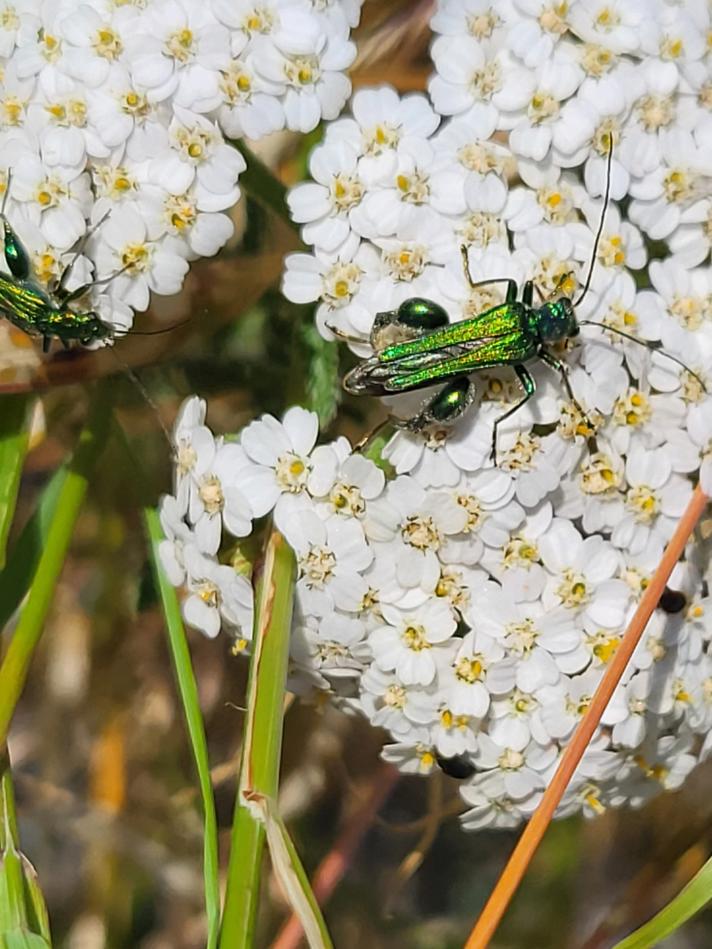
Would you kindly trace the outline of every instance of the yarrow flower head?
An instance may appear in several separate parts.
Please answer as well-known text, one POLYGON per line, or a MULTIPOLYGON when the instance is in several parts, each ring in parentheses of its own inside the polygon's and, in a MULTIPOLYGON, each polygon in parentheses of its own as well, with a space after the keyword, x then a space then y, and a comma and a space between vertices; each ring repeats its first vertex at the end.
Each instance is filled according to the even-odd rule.
MULTIPOLYGON (((431 99, 383 88, 357 91, 349 115, 329 124, 309 163, 312 180, 296 185, 287 200, 311 251, 288 256, 282 289, 289 301, 314 304, 317 329, 327 339, 345 338, 356 356, 365 360, 403 338, 427 340, 422 329, 393 313, 408 299, 430 300, 440 324, 454 327, 448 359, 474 351, 477 332, 457 337, 457 325, 504 303, 509 278, 519 287, 531 280, 531 308, 562 297, 575 301, 582 332, 544 348, 516 374, 496 353, 483 370, 461 377, 459 411, 444 420, 431 411, 436 388, 387 397, 397 430, 382 453, 391 465, 387 476, 342 440, 319 446, 316 423, 301 409, 251 423, 233 445, 242 452, 227 480, 258 517, 272 510, 298 557, 297 604, 290 682, 297 691, 328 690, 392 736, 383 754, 405 772, 427 774, 439 765, 461 777, 467 827, 512 827, 532 814, 575 727, 585 713, 698 477, 712 485, 710 272, 709 199, 701 155, 709 143, 712 62, 699 37, 710 32, 710 12, 696 3, 613 2, 602 4, 441 0, 435 9, 431 99), (521 381, 531 396, 522 407, 521 381)), ((676 787, 712 746, 705 736, 712 720, 712 615, 693 544, 671 582, 677 595, 662 599, 559 810, 592 816, 625 803, 639 805, 660 790, 676 787)), ((181 500, 194 495, 202 466, 179 473, 165 555, 173 577, 193 589, 187 550, 195 543, 200 507, 181 500)), ((207 450, 196 403, 175 432, 184 458, 207 450)))
POLYGON ((151 294, 168 295, 179 292, 191 260, 217 253, 234 231, 228 212, 240 198, 238 180, 246 162, 228 140, 245 136, 258 138, 284 127, 305 132, 315 127, 322 116, 334 119, 351 91, 345 72, 356 54, 348 32, 359 20, 360 0, 337 0, 324 4, 303 0, 278 0, 195 3, 184 0, 120 3, 85 0, 75 3, 31 3, 17 0, 4 3, 0 23, 1 90, 0 95, 0 191, 4 212, 29 253, 33 269, 41 283, 53 286, 68 263, 74 260, 66 289, 93 284, 80 302, 83 310, 93 309, 113 332, 128 332, 135 311, 146 310, 151 294))

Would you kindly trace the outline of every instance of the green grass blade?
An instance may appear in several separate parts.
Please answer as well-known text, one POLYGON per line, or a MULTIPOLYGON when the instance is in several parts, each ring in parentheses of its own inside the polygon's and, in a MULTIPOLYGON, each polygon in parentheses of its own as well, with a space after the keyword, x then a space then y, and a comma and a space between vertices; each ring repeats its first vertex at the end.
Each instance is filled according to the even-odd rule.
POLYGON ((13 546, 4 569, 0 573, 0 631, 11 618, 29 588, 33 576, 46 541, 49 526, 54 516, 62 487, 67 475, 67 466, 62 466, 57 470, 43 490, 37 507, 23 528, 18 539, 13 546))
POLYGON ((177 593, 164 574, 158 553, 158 547, 164 536, 156 510, 148 509, 143 513, 150 544, 151 556, 156 582, 161 596, 169 643, 199 782, 204 818, 203 866, 206 913, 208 924, 208 949, 216 949, 220 922, 220 898, 218 872, 218 845, 216 812, 210 773, 206 739, 196 683, 177 593))
POLYGON ((294 554, 282 536, 273 531, 267 546, 263 571, 257 589, 254 639, 249 681, 242 756, 233 825, 225 902, 220 938, 220 949, 251 949, 255 944, 255 928, 265 836, 265 821, 252 801, 256 794, 263 799, 276 800, 281 752, 284 692, 287 668, 296 568, 294 554))
POLYGON ((705 906, 712 898, 712 858, 710 858, 676 897, 656 915, 641 927, 616 945, 613 949, 646 949, 659 945, 662 940, 668 937, 705 906))
POLYGON ((299 919, 309 946, 313 949, 333 949, 333 944, 320 908, 296 849, 284 823, 277 812, 274 802, 265 801, 264 805, 266 834, 272 866, 292 909, 299 919))
POLYGON ((24 460, 27 450, 29 438, 29 422, 32 399, 25 395, 10 395, 4 397, 2 411, 0 415, 0 569, 5 565, 7 541, 14 514, 24 460))
POLYGON ((62 570, 72 535, 95 463, 105 443, 110 417, 110 411, 104 398, 95 397, 88 421, 80 436, 78 445, 59 493, 54 511, 48 526, 45 542, 33 573, 29 593, 0 668, 0 747, 5 745, 10 722, 17 702, 24 686, 30 662, 40 638, 58 579, 62 570))

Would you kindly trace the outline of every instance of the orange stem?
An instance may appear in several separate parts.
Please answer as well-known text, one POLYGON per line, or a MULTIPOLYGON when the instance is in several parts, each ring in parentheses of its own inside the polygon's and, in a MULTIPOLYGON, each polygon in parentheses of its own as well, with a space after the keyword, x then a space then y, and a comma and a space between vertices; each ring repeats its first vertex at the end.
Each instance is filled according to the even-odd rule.
MULTIPOLYGON (((321 906, 325 904, 344 875, 358 846, 372 825, 378 811, 400 777, 400 773, 391 765, 382 763, 372 783, 368 797, 351 818, 332 849, 321 862, 315 873, 312 884, 312 888, 314 895, 321 906)), ((303 937, 302 925, 296 915, 292 915, 280 931, 272 945, 272 949, 297 949, 303 937)))
POLYGON ((575 771, 578 766, 621 677, 664 590, 671 573, 706 506, 708 499, 698 485, 631 620, 618 649, 599 684, 588 708, 576 729, 562 756, 557 769, 538 806, 524 830, 509 860, 465 945, 465 949, 485 949, 494 933, 525 873, 575 771))

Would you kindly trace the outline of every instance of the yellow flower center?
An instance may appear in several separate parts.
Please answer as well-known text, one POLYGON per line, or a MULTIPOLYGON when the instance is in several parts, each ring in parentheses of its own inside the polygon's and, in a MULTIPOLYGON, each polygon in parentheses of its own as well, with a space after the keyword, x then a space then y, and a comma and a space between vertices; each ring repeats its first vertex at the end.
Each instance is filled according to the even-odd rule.
POLYGON ((340 211, 347 211, 359 204, 363 196, 363 185, 357 176, 340 173, 334 176, 331 185, 331 192, 332 202, 335 208, 340 211))
POLYGON ((626 506, 635 516, 636 521, 642 524, 648 524, 653 521, 659 512, 660 506, 659 498, 652 489, 643 485, 632 487, 628 492, 626 498, 626 506))
POLYGON ((220 480, 214 475, 205 477, 200 481, 199 490, 199 495, 208 514, 213 515, 222 511, 224 504, 224 497, 220 480))
POLYGON ((430 649, 431 645, 428 641, 423 627, 418 625, 407 625, 403 631, 402 635, 402 639, 406 647, 415 652, 419 652, 430 649))
POLYGON ((538 17, 538 21, 543 31, 551 33, 555 35, 563 35, 566 31, 568 27, 566 20, 568 13, 569 6, 568 2, 555 3, 544 9, 538 17))
POLYGON ((609 48, 595 44, 589 43, 585 43, 580 46, 580 60, 582 67, 587 74, 595 78, 599 78, 609 71, 616 61, 616 56, 609 48))
POLYGON ((428 550, 438 550, 441 544, 441 537, 433 518, 429 516, 408 516, 401 530, 403 541, 421 551, 428 550))
POLYGON ((454 666, 455 675, 457 679, 468 684, 473 684, 483 679, 485 670, 484 659, 480 656, 474 656, 470 658, 463 657, 457 660, 454 666))
POLYGON ((486 11, 478 14, 474 14, 466 17, 467 28, 470 34, 479 40, 485 39, 492 35, 493 31, 500 22, 500 19, 491 6, 486 11))
POLYGON ((588 601, 589 597, 585 580, 581 574, 576 574, 571 568, 567 568, 562 575, 563 578, 556 591, 557 594, 561 600, 563 606, 570 609, 578 607, 588 601))
POLYGON ((97 55, 111 61, 118 59, 123 50, 123 44, 120 36, 108 26, 102 26, 96 33, 92 45, 97 55))
POLYGON ((121 259, 122 267, 126 268, 129 273, 137 273, 145 271, 149 267, 151 253, 149 246, 145 243, 126 244, 121 255, 121 259))
POLYGON ((586 641, 594 657, 602 664, 607 665, 616 653, 620 645, 621 638, 606 631, 601 630, 594 634, 586 636, 586 641))
POLYGON ((538 91, 531 98, 528 110, 528 114, 531 122, 536 125, 540 124, 551 118, 556 117, 560 110, 559 102, 549 93, 545 91, 538 91))
POLYGON ((322 588, 330 578, 336 565, 336 558, 333 552, 326 548, 312 547, 306 555, 300 559, 300 565, 306 584, 309 588, 322 588))
POLYGON ((626 261, 626 253, 625 244, 622 236, 618 234, 603 237, 600 242, 597 256, 604 266, 611 267, 623 267, 626 261))
POLYGON ((422 273, 428 261, 426 246, 418 245, 403 246, 399 249, 383 253, 383 261, 389 269, 391 278, 404 282, 410 282, 422 273))
POLYGON ((193 32, 186 27, 175 31, 168 36, 164 44, 164 53, 181 63, 186 63, 191 59, 194 53, 193 45, 194 39, 193 32))
POLYGON ((505 628, 505 637, 510 650, 520 656, 530 653, 534 648, 538 638, 539 632, 535 626, 533 620, 528 617, 520 621, 508 624, 505 628))
POLYGON ((665 126, 669 125, 673 120, 675 111, 672 97, 651 95, 643 96, 638 102, 636 108, 638 117, 645 131, 654 132, 665 126))

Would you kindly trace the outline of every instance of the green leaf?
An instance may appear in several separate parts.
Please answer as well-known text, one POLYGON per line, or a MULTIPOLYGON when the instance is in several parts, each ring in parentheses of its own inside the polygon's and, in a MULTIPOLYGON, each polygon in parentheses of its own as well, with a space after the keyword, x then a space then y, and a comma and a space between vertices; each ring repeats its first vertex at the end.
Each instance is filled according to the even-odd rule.
POLYGON ((29 423, 32 398, 25 395, 9 395, 3 397, 0 415, 0 569, 5 565, 7 540, 14 515, 22 470, 29 439, 29 423))
POLYGON ((37 506, 11 550, 8 561, 0 574, 0 631, 4 628, 14 613, 28 589, 46 542, 49 526, 54 516, 62 487, 67 475, 67 466, 62 466, 55 473, 44 489, 37 506))
POLYGON ((17 848, 16 830, 10 773, 7 769, 3 774, 0 786, 0 805, 2 809, 0 816, 0 837, 2 841, 2 851, 0 855, 0 949, 47 949, 50 945, 49 927, 45 902, 38 885, 35 870, 17 848))
POLYGON ((164 537, 156 510, 147 509, 144 514, 155 578, 160 592, 169 643, 198 778, 204 815, 203 865, 206 912, 208 923, 208 949, 214 949, 217 945, 220 922, 220 894, 219 889, 217 823, 205 732, 198 696, 198 692, 177 593, 166 577, 160 562, 159 546, 164 537))
POLYGON ((100 397, 95 396, 87 423, 80 436, 78 445, 60 490, 47 530, 45 541, 32 573, 29 592, 0 668, 0 746, 4 746, 11 719, 25 682, 32 657, 41 636, 57 582, 62 570, 74 529, 94 466, 106 440, 111 415, 107 401, 110 391, 107 385, 100 397))
POLYGON ((685 922, 701 910, 712 898, 712 858, 710 858, 692 879, 674 899, 648 922, 616 945, 613 949, 645 949, 659 945, 661 941, 669 936, 682 926, 685 922))
POLYGON ((255 930, 265 838, 265 823, 262 814, 252 802, 257 797, 268 800, 277 800, 283 721, 284 696, 288 659, 296 570, 295 554, 281 535, 273 530, 266 548, 263 570, 257 587, 254 632, 247 697, 242 756, 233 823, 224 910, 220 938, 220 949, 251 949, 255 944, 255 930))
POLYGON ((19 930, 13 930, 12 932, 0 933, 0 949, 51 949, 51 944, 41 936, 19 930))
POLYGON ((303 339, 308 353, 308 368, 306 384, 306 407, 317 413, 319 417, 320 429, 326 429, 335 416, 341 401, 342 391, 340 380, 338 348, 334 343, 323 339, 312 322, 303 326, 303 339))

